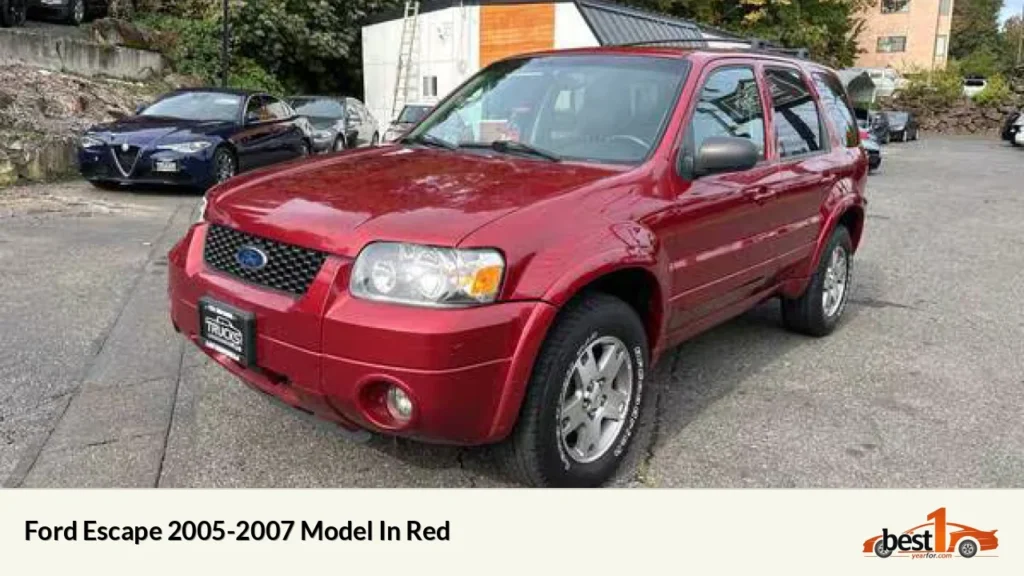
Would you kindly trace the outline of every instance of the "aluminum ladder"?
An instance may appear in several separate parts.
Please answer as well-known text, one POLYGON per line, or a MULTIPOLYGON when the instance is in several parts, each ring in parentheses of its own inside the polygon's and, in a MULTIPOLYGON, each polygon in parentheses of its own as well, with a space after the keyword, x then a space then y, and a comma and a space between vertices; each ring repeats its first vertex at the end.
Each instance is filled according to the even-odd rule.
POLYGON ((392 110, 391 121, 396 120, 398 115, 408 101, 413 69, 415 64, 414 59, 417 52, 416 47, 416 35, 418 24, 418 17, 420 5, 420 1, 406 1, 405 6, 403 24, 392 110))

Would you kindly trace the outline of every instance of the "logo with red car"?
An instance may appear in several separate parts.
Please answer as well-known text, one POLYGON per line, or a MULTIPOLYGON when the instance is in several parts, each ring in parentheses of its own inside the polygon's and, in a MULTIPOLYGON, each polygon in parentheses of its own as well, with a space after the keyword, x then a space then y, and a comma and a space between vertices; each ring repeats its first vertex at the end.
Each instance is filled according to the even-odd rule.
POLYGON ((903 531, 894 531, 884 528, 881 534, 872 537, 863 542, 863 552, 867 555, 882 558, 888 558, 894 555, 916 559, 926 559, 971 558, 977 556, 995 556, 980 553, 995 550, 998 546, 998 540, 995 534, 996 530, 983 531, 961 524, 947 521, 946 508, 942 507, 933 511, 926 516, 928 522, 903 531))

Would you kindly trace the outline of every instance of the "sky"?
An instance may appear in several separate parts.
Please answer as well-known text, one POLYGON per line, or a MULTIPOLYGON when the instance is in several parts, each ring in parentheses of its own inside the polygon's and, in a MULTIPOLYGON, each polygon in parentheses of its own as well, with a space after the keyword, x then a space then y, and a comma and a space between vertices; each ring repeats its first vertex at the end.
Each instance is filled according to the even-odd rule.
POLYGON ((1004 21, 1014 15, 1020 15, 1022 4, 1024 4, 1024 0, 1004 0, 1004 5, 1001 14, 1001 21, 1004 21))

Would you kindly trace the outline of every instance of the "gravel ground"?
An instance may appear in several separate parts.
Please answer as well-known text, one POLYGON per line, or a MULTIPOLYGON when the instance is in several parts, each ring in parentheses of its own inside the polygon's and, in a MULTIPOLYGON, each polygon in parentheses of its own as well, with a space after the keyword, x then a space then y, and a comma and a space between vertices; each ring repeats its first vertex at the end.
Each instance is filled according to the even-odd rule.
MULTIPOLYGON (((863 245, 856 259, 854 290, 842 327, 828 339, 810 339, 783 332, 774 301, 672 350, 657 368, 650 421, 636 440, 632 461, 618 485, 680 487, 1024 487, 1024 300, 1022 240, 1024 153, 989 140, 937 138, 885 147, 883 169, 869 180, 870 207, 863 245)), ((244 387, 174 334, 167 322, 165 252, 190 221, 197 197, 157 191, 100 193, 79 182, 0 190, 0 400, 0 480, 11 486, 186 486, 279 487, 360 486, 491 486, 504 484, 488 450, 430 446, 382 437, 354 444, 331 426, 309 420, 244 387)))

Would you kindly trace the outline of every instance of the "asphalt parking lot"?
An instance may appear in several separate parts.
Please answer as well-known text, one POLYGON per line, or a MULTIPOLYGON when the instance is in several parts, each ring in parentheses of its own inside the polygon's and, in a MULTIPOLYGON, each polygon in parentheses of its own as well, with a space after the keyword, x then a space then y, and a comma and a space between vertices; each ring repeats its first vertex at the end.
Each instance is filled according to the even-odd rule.
MULTIPOLYGON (((636 439, 631 465, 620 474, 619 485, 673 487, 1024 487, 1024 240, 1024 153, 995 140, 925 138, 919 142, 886 146, 881 172, 871 177, 865 239, 856 258, 852 299, 842 326, 833 336, 819 341, 783 332, 775 301, 676 348, 657 366, 650 422, 636 439)), ((487 449, 446 448, 381 437, 359 444, 246 388, 174 334, 167 318, 165 253, 191 221, 198 196, 163 191, 97 192, 82 181, 0 190, 0 482, 7 486, 329 487, 340 486, 494 486, 505 484, 487 449)))

